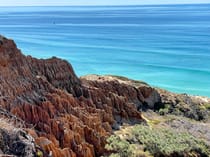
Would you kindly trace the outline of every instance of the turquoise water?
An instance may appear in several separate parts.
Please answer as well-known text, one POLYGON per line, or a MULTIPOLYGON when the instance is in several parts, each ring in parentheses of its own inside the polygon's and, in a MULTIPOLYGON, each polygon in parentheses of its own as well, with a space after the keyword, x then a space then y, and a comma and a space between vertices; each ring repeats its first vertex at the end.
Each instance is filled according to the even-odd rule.
POLYGON ((198 95, 210 96, 210 5, 163 5, 161 6, 130 6, 108 7, 0 7, 0 33, 15 40, 18 46, 25 54, 34 56, 40 58, 47 58, 53 56, 57 56, 68 60, 73 66, 78 76, 89 74, 106 74, 123 75, 135 79, 144 80, 152 85, 168 89, 177 92, 198 95))

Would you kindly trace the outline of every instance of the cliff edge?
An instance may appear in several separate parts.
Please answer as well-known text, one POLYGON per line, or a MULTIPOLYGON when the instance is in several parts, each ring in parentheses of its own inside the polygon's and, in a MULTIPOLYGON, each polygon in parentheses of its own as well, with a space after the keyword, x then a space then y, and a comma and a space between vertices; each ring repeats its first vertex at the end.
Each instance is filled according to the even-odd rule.
MULTIPOLYGON (((192 98, 184 95, 179 101, 180 96, 177 97, 162 90, 154 88, 143 82, 131 80, 123 77, 115 76, 106 76, 90 75, 79 78, 76 76, 72 67, 67 61, 59 59, 55 57, 48 59, 37 59, 30 56, 23 55, 14 42, 14 41, 1 36, 0 39, 0 109, 4 114, 0 114, 0 118, 7 118, 15 117, 16 121, 14 125, 19 124, 27 134, 33 137, 35 143, 40 149, 41 153, 37 155, 37 150, 35 150, 35 156, 72 157, 95 157, 103 155, 108 150, 105 150, 106 140, 115 130, 119 129, 121 125, 126 124, 131 125, 146 122, 141 112, 150 109, 158 111, 167 107, 167 105, 176 106, 184 102, 186 108, 190 110, 192 102, 195 102, 192 98)), ((188 114, 183 110, 183 115, 187 117, 191 117, 197 120, 205 119, 207 117, 196 117, 197 113, 188 114)), ((205 103, 202 99, 196 103, 201 106, 205 103)), ((173 113, 170 109, 166 114, 173 113)), ((3 149, 0 153, 6 153, 3 149)), ((199 115, 203 116, 203 112, 199 115)), ((10 155, 18 155, 14 153, 10 155)))
POLYGON ((112 133, 112 129, 118 129, 120 124, 127 123, 131 124, 143 122, 141 114, 139 110, 143 104, 153 106, 160 101, 160 97, 157 91, 153 88, 145 84, 138 86, 117 80, 117 78, 113 79, 94 75, 91 79, 85 78, 80 79, 76 76, 72 67, 67 61, 54 57, 50 59, 36 59, 30 56, 23 55, 12 40, 1 37, 0 42, 0 108, 17 117, 23 125, 33 137, 36 143, 48 154, 54 157, 71 156, 91 157, 103 155, 104 151, 104 147, 106 143, 106 138, 112 133))

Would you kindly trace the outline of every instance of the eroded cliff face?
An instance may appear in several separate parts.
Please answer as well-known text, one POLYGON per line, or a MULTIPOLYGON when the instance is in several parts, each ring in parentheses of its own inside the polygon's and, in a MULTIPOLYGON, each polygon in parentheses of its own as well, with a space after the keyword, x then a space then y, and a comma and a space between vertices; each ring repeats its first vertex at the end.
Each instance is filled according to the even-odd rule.
POLYGON ((160 96, 156 90, 146 84, 112 76, 99 76, 93 75, 84 77, 80 79, 76 76, 71 65, 65 61, 54 57, 46 60, 33 58, 29 56, 24 56, 17 48, 14 42, 1 36, 0 41, 0 108, 6 110, 11 114, 17 116, 27 129, 28 133, 34 137, 35 141, 46 153, 55 157, 90 157, 99 156, 105 152, 104 147, 106 143, 106 138, 111 134, 113 129, 117 129, 122 123, 139 123, 143 121, 140 110, 145 106, 152 108, 160 102, 160 96))

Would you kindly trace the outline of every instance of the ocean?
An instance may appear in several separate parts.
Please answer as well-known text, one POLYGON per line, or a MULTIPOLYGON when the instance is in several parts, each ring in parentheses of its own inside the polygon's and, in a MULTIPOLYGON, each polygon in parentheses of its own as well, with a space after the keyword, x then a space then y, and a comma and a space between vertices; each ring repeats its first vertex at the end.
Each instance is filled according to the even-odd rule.
POLYGON ((122 75, 133 79, 142 80, 156 87, 164 88, 175 92, 196 95, 210 96, 210 4, 200 4, 198 5, 169 5, 135 6, 123 6, 61 7, 0 7, 0 34, 13 39, 24 54, 40 58, 48 58, 52 56, 56 56, 68 60, 73 66, 77 75, 80 76, 88 74, 101 74, 122 75))

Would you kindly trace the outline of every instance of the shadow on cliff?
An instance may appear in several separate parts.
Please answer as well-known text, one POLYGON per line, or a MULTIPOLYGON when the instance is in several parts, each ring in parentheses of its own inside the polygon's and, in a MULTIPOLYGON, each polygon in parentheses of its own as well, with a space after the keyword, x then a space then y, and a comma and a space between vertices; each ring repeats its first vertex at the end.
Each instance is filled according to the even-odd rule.
POLYGON ((30 56, 23 55, 12 40, 1 37, 0 40, 0 107, 24 121, 24 124, 28 131, 33 137, 38 145, 46 152, 54 157, 70 156, 91 157, 103 155, 107 137, 111 134, 113 129, 118 129, 120 125, 124 123, 132 124, 141 123, 143 119, 139 110, 146 105, 150 108, 154 108, 154 105, 160 102, 160 96, 155 89, 143 83, 138 83, 112 76, 101 76, 93 75, 80 78, 76 76, 72 67, 67 61, 54 57, 50 59, 36 59, 30 56))

